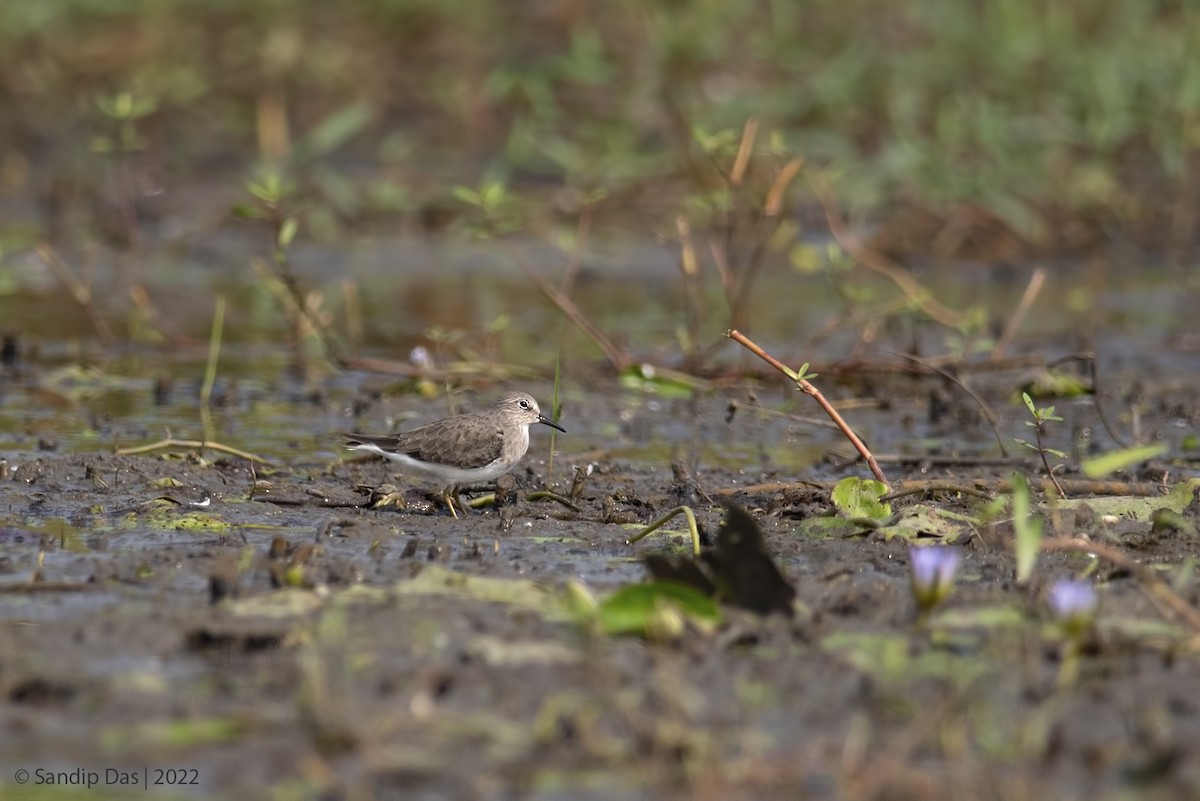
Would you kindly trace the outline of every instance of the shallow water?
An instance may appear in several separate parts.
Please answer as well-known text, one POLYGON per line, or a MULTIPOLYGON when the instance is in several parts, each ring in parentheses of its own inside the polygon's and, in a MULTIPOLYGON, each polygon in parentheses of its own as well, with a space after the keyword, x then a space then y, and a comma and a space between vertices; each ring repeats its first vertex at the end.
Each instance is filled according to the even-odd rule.
MULTIPOLYGON (((1083 783, 1108 799, 1134 790, 1128 770, 1165 753, 1183 755, 1153 783, 1170 798, 1200 791, 1190 649, 1128 574, 1080 554, 1045 554, 1034 586, 1014 584, 1006 521, 965 533, 963 576, 950 608, 976 622, 913 630, 905 542, 801 535, 800 523, 828 511, 828 481, 868 473, 809 400, 774 377, 746 377, 758 364, 730 342, 718 349, 697 392, 635 379, 622 385, 580 335, 487 249, 442 248, 424 241, 300 250, 296 264, 345 329, 343 286, 360 298, 362 338, 354 354, 404 362, 419 344, 444 364, 457 348, 528 371, 507 381, 464 376, 454 406, 476 408, 510 384, 532 391, 548 409, 560 344, 563 436, 538 428, 515 480, 524 492, 546 483, 568 492, 573 466, 593 468, 573 511, 552 502, 520 501, 509 531, 495 510, 456 520, 424 502, 414 484, 378 460, 346 461, 338 431, 407 428, 449 411, 444 385, 422 394, 406 380, 358 370, 332 371, 290 349, 273 295, 246 269, 186 263, 141 274, 171 342, 100 347, 77 309, 44 277, 5 297, 6 326, 19 333, 22 359, 0 376, 0 793, 20 768, 145 770, 170 765, 199 772, 200 784, 176 789, 181 796, 302 797, 341 792, 364 797, 576 797, 594 791, 597 774, 627 797, 796 796, 795 770, 812 796, 876 798, 862 778, 923 753, 920 775, 900 775, 913 797, 980 797, 994 790, 997 775, 1020 777, 1009 799, 1067 797, 1083 783), (691 505, 710 536, 728 499, 748 509, 764 531, 768 551, 799 592, 793 620, 734 614, 715 632, 691 631, 674 643, 597 635, 562 612, 563 586, 574 580, 598 597, 644 578, 643 554, 689 552, 682 518, 633 547, 631 533, 681 503, 691 505), (1075 689, 1056 686, 1061 651, 1041 608, 1042 583, 1065 575, 1090 575, 1102 589, 1106 626, 1130 617, 1138 626, 1102 635, 1075 689), (121 457, 114 448, 205 437, 199 407, 214 292, 230 299, 212 406, 212 440, 269 458, 258 467, 218 451, 178 447, 121 457), (303 588, 275 589, 269 552, 278 537, 290 553, 317 546, 299 572, 303 588), (456 588, 472 576, 535 592, 544 603, 480 599, 456 588), (409 490, 410 509, 371 508, 363 491, 393 482, 409 490), (1134 709, 1146 709, 1158 740, 1108 733, 1134 709), (413 585, 442 567, 459 577, 436 592, 413 585), (231 596, 210 605, 210 591, 224 581, 231 596), (483 332, 503 315, 510 319, 495 336, 483 332)), ((855 344, 848 328, 809 344, 840 303, 828 284, 778 266, 767 272, 749 334, 788 361, 829 365, 818 384, 883 460, 888 476, 977 484, 1038 465, 1011 440, 1033 438, 1018 393, 1032 366, 1088 345, 1097 350, 1104 406, 1120 432, 1167 443, 1167 456, 1127 477, 1144 483, 1200 475, 1189 441, 1199 419, 1193 288, 1170 271, 1103 275, 1079 267, 1058 270, 1010 352, 1035 357, 1010 367, 960 373, 993 410, 1011 463, 953 463, 953 457, 998 456, 997 439, 969 397, 939 377, 888 374, 893 352, 943 353, 945 330, 906 322, 884 325, 861 357, 877 365, 839 372, 855 344), (1070 292, 1082 280, 1093 289, 1087 306, 1070 292)), ((642 360, 678 366, 679 289, 672 251, 643 243, 589 255, 575 297, 642 360)), ((1194 596, 1186 564, 1196 551, 1194 529, 1155 534, 1148 523, 1100 523, 1080 516, 1078 526, 1156 566, 1194 596)), ((980 266, 922 274, 952 306, 985 298, 1001 325, 1024 288, 1024 271, 980 266)), ((1113 448, 1091 397, 1051 400, 1062 418, 1047 434, 1073 471, 1080 455, 1113 448)), ((97 295, 120 322, 129 274, 98 268, 97 295)), ((937 508, 977 517, 978 502, 948 490, 937 508)), ((704 337, 720 343, 724 302, 714 298, 704 337)))
MULTIPOLYGON (((213 399, 213 439, 271 458, 329 458, 337 453, 336 432, 352 427, 399 425, 386 408, 368 408, 357 418, 351 413, 365 393, 401 389, 403 380, 323 368, 314 342, 298 354, 289 348, 282 316, 260 273, 242 266, 253 257, 235 238, 223 244, 222 266, 166 252, 144 258, 155 267, 117 268, 100 257, 91 273, 94 294, 118 331, 130 318, 128 287, 144 284, 158 322, 153 328, 173 341, 101 347, 82 313, 40 266, 8 264, 16 286, 3 300, 6 329, 17 333, 24 361, 0 379, 0 453, 12 458, 42 450, 98 451, 154 441, 167 435, 190 439, 204 437, 198 409, 215 294, 229 299, 213 399)), ((540 393, 561 357, 564 410, 572 430, 565 449, 612 448, 629 458, 662 462, 685 451, 706 462, 727 466, 767 462, 795 467, 812 462, 813 451, 795 448, 838 443, 807 422, 789 425, 759 417, 760 437, 744 429, 700 430, 689 411, 650 392, 630 392, 621 419, 600 424, 586 411, 586 396, 597 389, 599 354, 494 248, 441 245, 429 240, 363 241, 347 248, 298 247, 295 270, 306 288, 320 293, 337 333, 354 332, 354 355, 405 362, 419 345, 438 366, 466 350, 478 361, 523 366, 541 374, 540 393), (348 324, 346 298, 357 298, 356 325, 348 324)), ((1095 351, 1103 387, 1119 414, 1136 382, 1166 383, 1200 368, 1200 349, 1192 316, 1200 291, 1194 271, 1104 268, 1093 265, 1056 265, 1010 352, 1049 361, 1084 349, 1095 351)), ((763 271, 747 333, 787 363, 839 364, 852 356, 882 365, 905 363, 894 355, 915 348, 930 356, 961 345, 946 329, 895 319, 859 350, 850 327, 813 339, 844 305, 826 278, 801 275, 785 263, 769 263, 763 271)), ((585 259, 574 294, 581 308, 638 358, 665 366, 678 365, 682 295, 674 250, 651 242, 595 246, 585 259)), ((1007 266, 960 265, 916 271, 942 301, 958 309, 976 305, 998 326, 1005 323, 1025 286, 1029 271, 1007 266)), ((868 410, 849 413, 879 450, 890 451, 933 438, 952 451, 987 452, 989 436, 968 425, 950 433, 925 426, 920 415, 868 410)), ((886 402, 923 400, 927 384, 853 374, 817 382, 832 399, 872 396, 886 402)), ((734 343, 723 340, 725 302, 711 293, 701 331, 703 345, 718 345, 707 367, 762 367, 734 343)), ((982 391, 1002 390, 1005 437, 1020 436, 1023 409, 1011 402, 1030 367, 964 374, 982 391)), ((820 417, 816 408, 786 389, 781 379, 758 390, 764 406, 810 418, 820 417)), ((553 277, 565 258, 545 246, 516 245, 553 277)), ((862 284, 890 294, 890 287, 864 276, 862 284)), ((427 415, 445 413, 445 404, 434 401, 427 415)))

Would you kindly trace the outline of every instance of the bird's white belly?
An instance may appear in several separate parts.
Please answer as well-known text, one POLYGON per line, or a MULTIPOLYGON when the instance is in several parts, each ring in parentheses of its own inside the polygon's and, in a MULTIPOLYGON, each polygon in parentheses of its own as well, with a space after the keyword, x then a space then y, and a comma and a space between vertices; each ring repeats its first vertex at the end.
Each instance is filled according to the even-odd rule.
POLYGON ((420 461, 405 454, 386 451, 377 445, 364 443, 352 446, 348 449, 375 453, 399 465, 409 472, 440 481, 444 484, 451 485, 480 481, 489 481, 509 472, 519 459, 507 463, 501 458, 479 468, 463 468, 420 461))

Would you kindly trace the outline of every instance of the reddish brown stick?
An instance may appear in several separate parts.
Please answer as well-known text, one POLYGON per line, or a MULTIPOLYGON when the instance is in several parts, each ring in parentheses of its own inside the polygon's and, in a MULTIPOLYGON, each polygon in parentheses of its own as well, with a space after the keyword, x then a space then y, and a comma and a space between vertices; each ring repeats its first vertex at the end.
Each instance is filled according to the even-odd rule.
POLYGON ((795 382, 799 389, 813 398, 822 408, 866 461, 876 479, 888 487, 888 482, 879 464, 866 446, 836 410, 815 386, 769 354, 755 343, 736 330, 728 330, 725 335, 746 348, 780 372, 795 382))

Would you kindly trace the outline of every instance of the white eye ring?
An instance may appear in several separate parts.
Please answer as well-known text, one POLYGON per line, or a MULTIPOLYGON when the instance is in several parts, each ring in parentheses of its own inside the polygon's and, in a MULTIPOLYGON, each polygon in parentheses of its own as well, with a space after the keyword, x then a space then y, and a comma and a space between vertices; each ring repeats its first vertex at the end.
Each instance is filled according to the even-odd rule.
POLYGON ((517 402, 519 406, 524 409, 529 409, 530 407, 528 401, 522 399, 517 402))

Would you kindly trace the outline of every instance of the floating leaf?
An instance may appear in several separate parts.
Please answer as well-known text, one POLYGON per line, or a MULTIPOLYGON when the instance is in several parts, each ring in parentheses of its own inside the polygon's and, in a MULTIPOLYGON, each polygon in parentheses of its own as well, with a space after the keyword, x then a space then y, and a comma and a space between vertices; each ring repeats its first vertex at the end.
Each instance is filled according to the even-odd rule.
POLYGON ((190 512, 169 520, 165 523, 164 527, 182 530, 225 531, 232 529, 231 524, 214 515, 195 512, 190 512))
POLYGON ((906 540, 915 540, 919 538, 930 538, 939 539, 947 543, 956 541, 958 537, 969 530, 967 526, 961 522, 945 518, 939 509, 926 505, 914 505, 903 510, 892 524, 878 529, 877 533, 889 540, 897 537, 906 540))
POLYGON ((842 516, 853 521, 873 521, 880 523, 889 519, 892 513, 890 505, 879 500, 888 492, 887 486, 876 480, 851 477, 839 481, 832 492, 831 499, 842 516))
POLYGON ((874 530, 874 526, 867 526, 836 516, 814 516, 805 519, 799 523, 796 530, 799 535, 812 537, 841 538, 864 534, 874 530))

